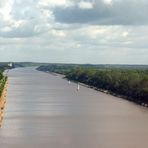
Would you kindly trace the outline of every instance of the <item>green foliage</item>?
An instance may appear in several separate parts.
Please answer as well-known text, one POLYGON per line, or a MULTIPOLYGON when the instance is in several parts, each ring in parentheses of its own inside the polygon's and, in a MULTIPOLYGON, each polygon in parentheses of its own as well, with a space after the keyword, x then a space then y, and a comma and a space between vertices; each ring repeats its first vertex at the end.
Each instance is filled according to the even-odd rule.
POLYGON ((4 87, 5 83, 7 79, 7 77, 3 75, 3 71, 6 69, 10 68, 8 65, 8 63, 0 63, 0 95, 1 97, 4 87))
POLYGON ((5 82, 6 84, 7 77, 3 76, 2 77, 0 80, 0 96, 1 96, 4 88, 5 82))
POLYGON ((86 84, 100 89, 104 89, 116 94, 125 96, 129 99, 138 103, 139 103, 143 102, 148 103, 148 66, 144 65, 143 66, 137 65, 131 66, 133 65, 93 65, 87 64, 83 65, 79 64, 51 64, 47 65, 43 65, 36 69, 48 72, 53 72, 63 74, 69 79, 76 81, 78 81, 86 84))
POLYGON ((68 64, 70 65, 56 64, 50 64, 46 65, 44 67, 44 65, 37 68, 37 70, 48 72, 52 72, 61 74, 65 74, 70 71, 75 67, 78 67, 73 65, 68 64))
POLYGON ((7 62, 4 63, 0 63, 0 72, 1 74, 4 70, 12 68, 7 64, 11 64, 7 62))
POLYGON ((66 76, 69 79, 81 82, 98 88, 105 89, 118 94, 126 96, 130 99, 131 99, 137 102, 144 102, 148 103, 148 70, 121 70, 113 69, 107 70, 83 69, 78 68, 80 69, 75 69, 69 72, 66 76))

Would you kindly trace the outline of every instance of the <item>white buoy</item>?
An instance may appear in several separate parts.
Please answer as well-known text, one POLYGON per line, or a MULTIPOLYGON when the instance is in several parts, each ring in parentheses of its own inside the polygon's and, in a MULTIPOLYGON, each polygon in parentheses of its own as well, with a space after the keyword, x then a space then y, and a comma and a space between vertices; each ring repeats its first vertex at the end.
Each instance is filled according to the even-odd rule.
POLYGON ((78 92, 80 88, 79 83, 78 82, 77 89, 78 92))

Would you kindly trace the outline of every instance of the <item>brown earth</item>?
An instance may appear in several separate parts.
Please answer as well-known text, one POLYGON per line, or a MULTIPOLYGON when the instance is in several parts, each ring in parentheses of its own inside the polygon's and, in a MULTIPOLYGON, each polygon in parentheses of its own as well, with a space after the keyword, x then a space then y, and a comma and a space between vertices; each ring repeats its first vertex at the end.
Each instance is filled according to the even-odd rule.
POLYGON ((0 97, 0 126, 1 128, 2 121, 4 117, 4 110, 6 101, 6 97, 8 82, 8 80, 7 80, 4 87, 2 95, 0 97))

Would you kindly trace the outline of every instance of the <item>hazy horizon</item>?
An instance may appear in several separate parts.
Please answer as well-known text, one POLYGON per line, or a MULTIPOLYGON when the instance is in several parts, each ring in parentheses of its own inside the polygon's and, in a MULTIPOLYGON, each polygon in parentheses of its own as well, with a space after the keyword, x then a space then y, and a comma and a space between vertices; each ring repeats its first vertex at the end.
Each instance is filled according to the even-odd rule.
POLYGON ((37 63, 41 64, 39 63, 43 64, 41 63, 46 64, 76 64, 80 65, 78 64, 82 65, 80 64, 85 65, 124 65, 122 66, 127 65, 128 65, 131 66, 129 65, 134 66, 148 66, 148 64, 130 64, 126 63, 128 64, 124 63, 119 64, 115 63, 72 63, 68 62, 70 63, 66 62, 48 62, 44 61, 46 62, 34 61, 0 61, 0 63, 35 63, 39 64, 37 63))

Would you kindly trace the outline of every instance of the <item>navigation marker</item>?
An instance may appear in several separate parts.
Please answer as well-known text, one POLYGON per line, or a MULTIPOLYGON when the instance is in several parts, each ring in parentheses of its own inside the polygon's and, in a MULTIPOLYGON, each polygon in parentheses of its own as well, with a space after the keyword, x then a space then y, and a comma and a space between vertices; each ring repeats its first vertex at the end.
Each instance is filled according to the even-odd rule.
POLYGON ((80 88, 79 83, 78 82, 77 89, 78 92, 80 88))

